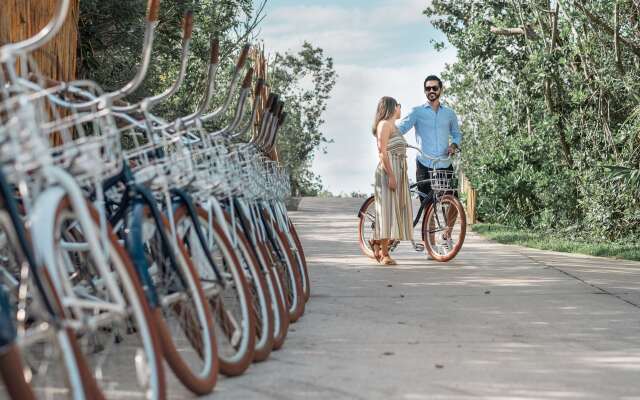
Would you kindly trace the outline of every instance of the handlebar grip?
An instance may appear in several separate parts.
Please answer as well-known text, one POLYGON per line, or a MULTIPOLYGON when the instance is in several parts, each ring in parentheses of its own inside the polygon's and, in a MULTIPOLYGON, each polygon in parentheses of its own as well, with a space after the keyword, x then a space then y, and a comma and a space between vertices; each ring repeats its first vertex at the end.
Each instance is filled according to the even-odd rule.
POLYGON ((218 38, 216 37, 211 40, 210 60, 210 64, 218 64, 219 62, 220 48, 220 43, 218 38))
POLYGON ((243 48, 242 50, 239 58, 236 65, 236 68, 239 69, 243 68, 247 58, 251 46, 247 43, 243 48))
POLYGON ((287 114, 286 112, 282 112, 279 119, 278 124, 280 126, 282 126, 286 120, 287 114))
POLYGON ((187 11, 184 16, 183 19, 183 40, 187 40, 191 39, 193 30, 193 12, 191 11, 187 11))
POLYGON ((245 76, 242 84, 242 88, 245 89, 249 88, 251 85, 252 80, 253 76, 254 70, 253 68, 249 68, 245 76))
POLYGON ((265 85, 265 83, 264 79, 261 79, 261 78, 257 80, 254 93, 255 97, 258 97, 262 91, 262 89, 265 85))
POLYGON ((148 22, 155 22, 158 20, 159 16, 160 0, 148 0, 147 14, 147 18, 148 22))

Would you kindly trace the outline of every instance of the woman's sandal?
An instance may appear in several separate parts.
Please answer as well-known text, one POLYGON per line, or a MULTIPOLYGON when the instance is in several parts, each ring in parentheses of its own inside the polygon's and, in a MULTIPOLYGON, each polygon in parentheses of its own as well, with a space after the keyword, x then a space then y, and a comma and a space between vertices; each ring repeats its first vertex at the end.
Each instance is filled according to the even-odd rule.
POLYGON ((397 262, 394 260, 388 255, 387 255, 383 257, 381 262, 382 262, 383 265, 397 265, 397 262))

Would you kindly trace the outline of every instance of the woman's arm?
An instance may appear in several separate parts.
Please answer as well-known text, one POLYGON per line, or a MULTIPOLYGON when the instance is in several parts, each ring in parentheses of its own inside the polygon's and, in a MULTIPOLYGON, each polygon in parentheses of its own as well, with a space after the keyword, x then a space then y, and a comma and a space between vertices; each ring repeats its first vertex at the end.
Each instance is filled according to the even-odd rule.
POLYGON ((387 149, 387 145, 394 128, 393 124, 386 121, 382 121, 378 124, 377 131, 377 141, 378 145, 379 157, 383 165, 383 167, 389 179, 389 186, 391 190, 395 190, 397 185, 396 181, 395 176, 392 169, 389 155, 387 149))

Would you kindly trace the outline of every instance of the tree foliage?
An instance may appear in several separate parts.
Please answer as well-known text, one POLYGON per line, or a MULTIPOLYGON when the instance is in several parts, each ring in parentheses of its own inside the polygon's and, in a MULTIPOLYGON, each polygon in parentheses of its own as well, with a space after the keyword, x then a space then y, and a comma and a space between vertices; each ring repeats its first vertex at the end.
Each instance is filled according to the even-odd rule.
POLYGON ((279 94, 286 103, 287 120, 280 131, 277 144, 281 159, 289 169, 294 196, 316 195, 321 191, 322 187, 319 177, 313 174, 310 167, 315 153, 323 144, 328 142, 321 129, 324 122, 322 117, 332 90, 336 82, 336 74, 331 57, 325 57, 323 50, 306 42, 298 53, 277 54, 271 62, 270 83, 274 92, 279 94))
MULTIPOLYGON (((261 2, 250 0, 196 0, 190 1, 161 1, 161 10, 149 73, 143 84, 128 100, 132 102, 163 91, 175 80, 179 70, 181 41, 181 17, 187 9, 193 10, 194 28, 186 79, 177 94, 158 106, 154 111, 169 120, 193 112, 203 93, 209 55, 210 38, 213 34, 220 39, 222 57, 217 79, 217 92, 212 104, 220 104, 231 78, 231 72, 240 47, 247 41, 255 42, 258 38, 255 30, 262 18, 261 2)), ((332 60, 324 55, 321 49, 306 43, 297 54, 277 54, 271 62, 269 83, 272 92, 280 94, 286 105, 288 116, 277 143, 281 159, 290 172, 293 190, 296 195, 314 194, 321 190, 320 179, 311 172, 311 164, 314 153, 326 140, 321 132, 322 118, 330 92, 335 83, 335 73, 332 60)), ((79 25, 80 36, 79 57, 79 77, 97 80, 106 90, 114 90, 123 86, 134 76, 141 57, 146 0, 81 0, 79 25)), ((211 130, 224 125, 232 115, 231 109, 225 119, 207 125, 211 130)))
MULTIPOLYGON (((194 27, 186 78, 178 94, 160 106, 157 112, 169 119, 184 115, 192 111, 201 98, 209 57, 210 38, 215 35, 220 39, 222 56, 218 88, 225 88, 238 50, 247 38, 246 33, 258 17, 255 12, 252 0, 203 0, 199 1, 161 1, 159 22, 156 31, 151 65, 146 79, 139 89, 128 100, 133 101, 162 92, 176 79, 179 69, 182 38, 181 20, 186 10, 193 11, 194 27)), ((140 62, 143 41, 146 0, 82 0, 80 4, 79 30, 80 34, 79 57, 79 77, 97 80, 106 90, 113 90, 121 87, 133 77, 140 62)), ((224 90, 218 90, 217 102, 221 100, 224 90)))
POLYGON ((478 215, 485 221, 557 231, 562 234, 612 240, 640 236, 639 172, 640 168, 640 29, 640 2, 629 0, 534 0, 525 2, 516 0, 464 1, 434 0, 424 13, 458 51, 458 61, 448 67, 444 77, 449 82, 448 93, 463 121, 466 173, 479 191, 478 215))

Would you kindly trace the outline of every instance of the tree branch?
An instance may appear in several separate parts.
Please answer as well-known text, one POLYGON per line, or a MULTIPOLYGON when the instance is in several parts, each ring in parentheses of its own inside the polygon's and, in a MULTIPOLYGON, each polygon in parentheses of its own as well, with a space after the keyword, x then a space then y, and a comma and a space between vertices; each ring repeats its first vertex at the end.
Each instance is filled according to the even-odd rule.
MULTIPOLYGON (((574 0, 573 3, 577 9, 581 11, 589 20, 592 24, 598 26, 608 34, 615 37, 615 30, 599 17, 593 14, 585 8, 584 4, 579 1, 574 0)), ((637 44, 623 37, 619 36, 618 38, 620 42, 627 46, 637 57, 640 57, 640 45, 637 44)))
POLYGON ((614 47, 616 63, 616 66, 620 74, 623 75, 625 74, 623 62, 622 61, 620 45, 619 22, 619 4, 617 0, 615 1, 614 12, 614 47))

